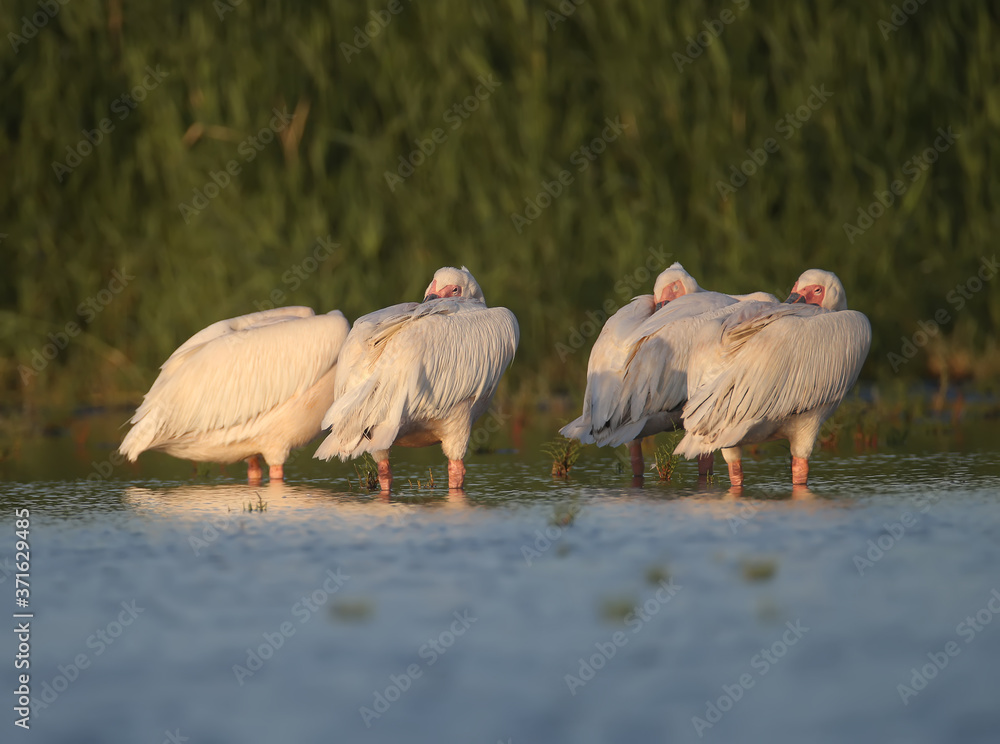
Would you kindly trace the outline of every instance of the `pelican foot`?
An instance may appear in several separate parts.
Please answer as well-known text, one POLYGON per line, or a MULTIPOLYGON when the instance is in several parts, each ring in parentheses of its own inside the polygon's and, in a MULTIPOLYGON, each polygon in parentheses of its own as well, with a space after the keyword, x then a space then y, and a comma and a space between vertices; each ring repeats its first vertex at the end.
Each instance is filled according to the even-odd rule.
POLYGON ((796 457, 792 456, 792 481, 793 485, 803 486, 807 484, 808 476, 808 459, 796 457))
POLYGON ((255 455, 247 459, 248 472, 247 476, 250 483, 256 484, 261 482, 263 473, 258 457, 255 455))
POLYGON ((733 487, 742 487, 743 483, 743 470, 741 461, 729 462, 728 467, 730 480, 733 487))
POLYGON ((714 472, 714 452, 709 453, 698 456, 698 472, 699 476, 706 476, 714 472))
POLYGON ((641 440, 634 440, 628 445, 633 473, 633 477, 640 478, 644 477, 644 460, 641 445, 641 440))
POLYGON ((449 460, 448 467, 449 489, 462 489, 464 485, 464 477, 466 472, 464 464, 462 460, 449 460))
POLYGON ((392 479, 392 474, 390 464, 388 459, 377 462, 378 474, 378 478, 382 492, 387 493, 391 490, 392 479))

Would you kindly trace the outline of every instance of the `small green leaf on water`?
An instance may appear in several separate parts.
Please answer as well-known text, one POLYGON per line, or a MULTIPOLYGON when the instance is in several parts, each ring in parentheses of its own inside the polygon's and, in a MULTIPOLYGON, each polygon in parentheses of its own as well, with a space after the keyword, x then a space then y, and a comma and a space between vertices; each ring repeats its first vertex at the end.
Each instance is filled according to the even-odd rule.
POLYGON ((363 622, 370 618, 374 613, 374 607, 370 601, 362 599, 357 600, 342 600, 333 603, 330 608, 330 613, 333 618, 345 622, 363 622))
POLYGON ((623 623, 628 615, 632 612, 637 603, 635 600, 620 598, 604 599, 601 605, 600 612, 602 619, 609 622, 618 623, 623 623))
POLYGON ((770 580, 775 574, 777 569, 777 565, 776 561, 769 559, 745 559, 741 565, 742 577, 748 582, 758 582, 770 580))
POLYGON ((656 565, 649 568, 646 573, 646 579, 649 584, 655 585, 659 585, 661 582, 670 580, 671 576, 670 572, 664 567, 656 565))
POLYGON ((568 505, 561 504, 556 506, 553 515, 549 521, 550 525, 561 528, 566 527, 573 524, 576 516, 580 511, 580 507, 574 504, 568 505))

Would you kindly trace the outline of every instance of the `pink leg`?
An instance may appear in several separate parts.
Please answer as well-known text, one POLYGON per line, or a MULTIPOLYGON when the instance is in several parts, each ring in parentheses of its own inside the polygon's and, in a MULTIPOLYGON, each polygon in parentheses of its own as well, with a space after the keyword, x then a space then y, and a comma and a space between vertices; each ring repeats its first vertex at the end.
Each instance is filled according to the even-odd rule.
POLYGON ((792 485, 792 500, 800 501, 815 500, 816 498, 815 494, 805 485, 792 485))
POLYGON ((271 465, 269 469, 269 477, 271 481, 275 481, 279 482, 284 480, 283 464, 278 464, 276 465, 271 465))
POLYGON ((792 481, 793 485, 806 485, 808 478, 808 460, 805 458, 792 457, 792 481))
POLYGON ((644 476, 644 461, 641 446, 641 440, 637 439, 628 444, 631 463, 634 477, 641 478, 644 476))
POLYGON ((462 460, 449 460, 448 465, 449 489, 462 489, 464 484, 465 468, 462 460))
POLYGON ((248 481, 252 483, 259 483, 262 478, 262 469, 257 455, 247 458, 248 472, 248 481))
POLYGON ((714 452, 709 453, 698 456, 698 470, 699 476, 706 476, 714 472, 714 452))
POLYGON ((735 461, 728 463, 729 475, 732 486, 739 487, 743 485, 743 475, 742 464, 740 460, 735 460, 735 461))
POLYGON ((377 464, 378 470, 378 477, 382 492, 388 493, 391 489, 392 475, 390 464, 388 459, 379 461, 377 464))

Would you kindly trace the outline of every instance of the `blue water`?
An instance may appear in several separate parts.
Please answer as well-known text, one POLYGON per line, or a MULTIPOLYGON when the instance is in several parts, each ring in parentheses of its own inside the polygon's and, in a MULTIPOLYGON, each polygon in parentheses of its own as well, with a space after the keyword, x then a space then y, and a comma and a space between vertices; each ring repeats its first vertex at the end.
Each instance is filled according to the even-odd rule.
MULTIPOLYGON (((631 488, 610 454, 589 452, 568 481, 550 479, 543 459, 502 454, 470 457, 466 494, 416 488, 427 472, 400 459, 401 491, 390 499, 347 489, 346 465, 334 481, 312 466, 289 472, 290 484, 252 488, 238 481, 239 468, 197 479, 149 480, 121 471, 110 480, 37 480, 3 485, 0 604, 14 608, 14 506, 30 509, 31 731, 43 742, 303 742, 907 741, 995 741, 1000 718, 996 665, 1000 655, 1000 468, 995 451, 818 454, 809 489, 790 490, 786 458, 777 449, 746 465, 749 487, 741 496, 729 492, 725 477, 698 485, 692 463, 682 463, 675 481, 631 488)), ((3 680, 14 690, 13 650, 3 653, 3 680)), ((17 718, 8 701, 6 729, 17 718)))

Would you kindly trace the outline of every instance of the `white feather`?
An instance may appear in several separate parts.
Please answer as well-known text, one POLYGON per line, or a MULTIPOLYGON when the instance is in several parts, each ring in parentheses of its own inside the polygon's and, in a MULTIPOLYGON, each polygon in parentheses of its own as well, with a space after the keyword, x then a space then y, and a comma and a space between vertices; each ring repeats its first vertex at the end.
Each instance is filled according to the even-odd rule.
POLYGON ((687 379, 688 357, 693 340, 701 327, 713 319, 732 312, 738 303, 733 296, 699 290, 682 296, 655 311, 652 294, 638 297, 608 320, 591 352, 582 416, 563 427, 560 432, 565 436, 601 446, 616 446, 680 425, 680 410, 687 397, 687 379))
POLYGON ((813 305, 746 303, 725 319, 703 328, 690 358, 688 400, 682 417, 687 434, 675 450, 688 458, 719 449, 765 440, 783 432, 786 436, 794 430, 796 419, 809 418, 809 427, 801 442, 791 442, 794 456, 809 457, 819 425, 833 412, 856 381, 872 341, 870 324, 863 314, 850 310, 831 311, 813 305))
POLYGON ((336 381, 337 399, 323 418, 323 425, 332 429, 315 454, 326 461, 336 456, 343 460, 388 450, 394 444, 421 446, 439 441, 449 460, 463 459, 473 422, 488 408, 502 375, 513 359, 520 336, 515 315, 505 308, 487 308, 482 301, 463 297, 397 305, 360 317, 345 342, 336 381))
POLYGON ((285 307, 216 322, 188 339, 162 365, 161 372, 130 421, 133 425, 119 449, 132 462, 145 450, 159 450, 188 459, 231 463, 261 453, 269 464, 282 464, 290 449, 302 445, 318 433, 321 414, 333 401, 333 378, 339 352, 351 326, 338 310, 318 317, 307 307, 285 307))
POLYGON ((621 382, 628 357, 632 351, 637 331, 654 313, 653 295, 642 295, 635 298, 606 321, 592 349, 588 363, 587 382, 582 415, 562 428, 559 432, 565 437, 578 439, 583 444, 595 443, 596 438, 608 430, 616 416, 615 412, 619 405, 621 382))

